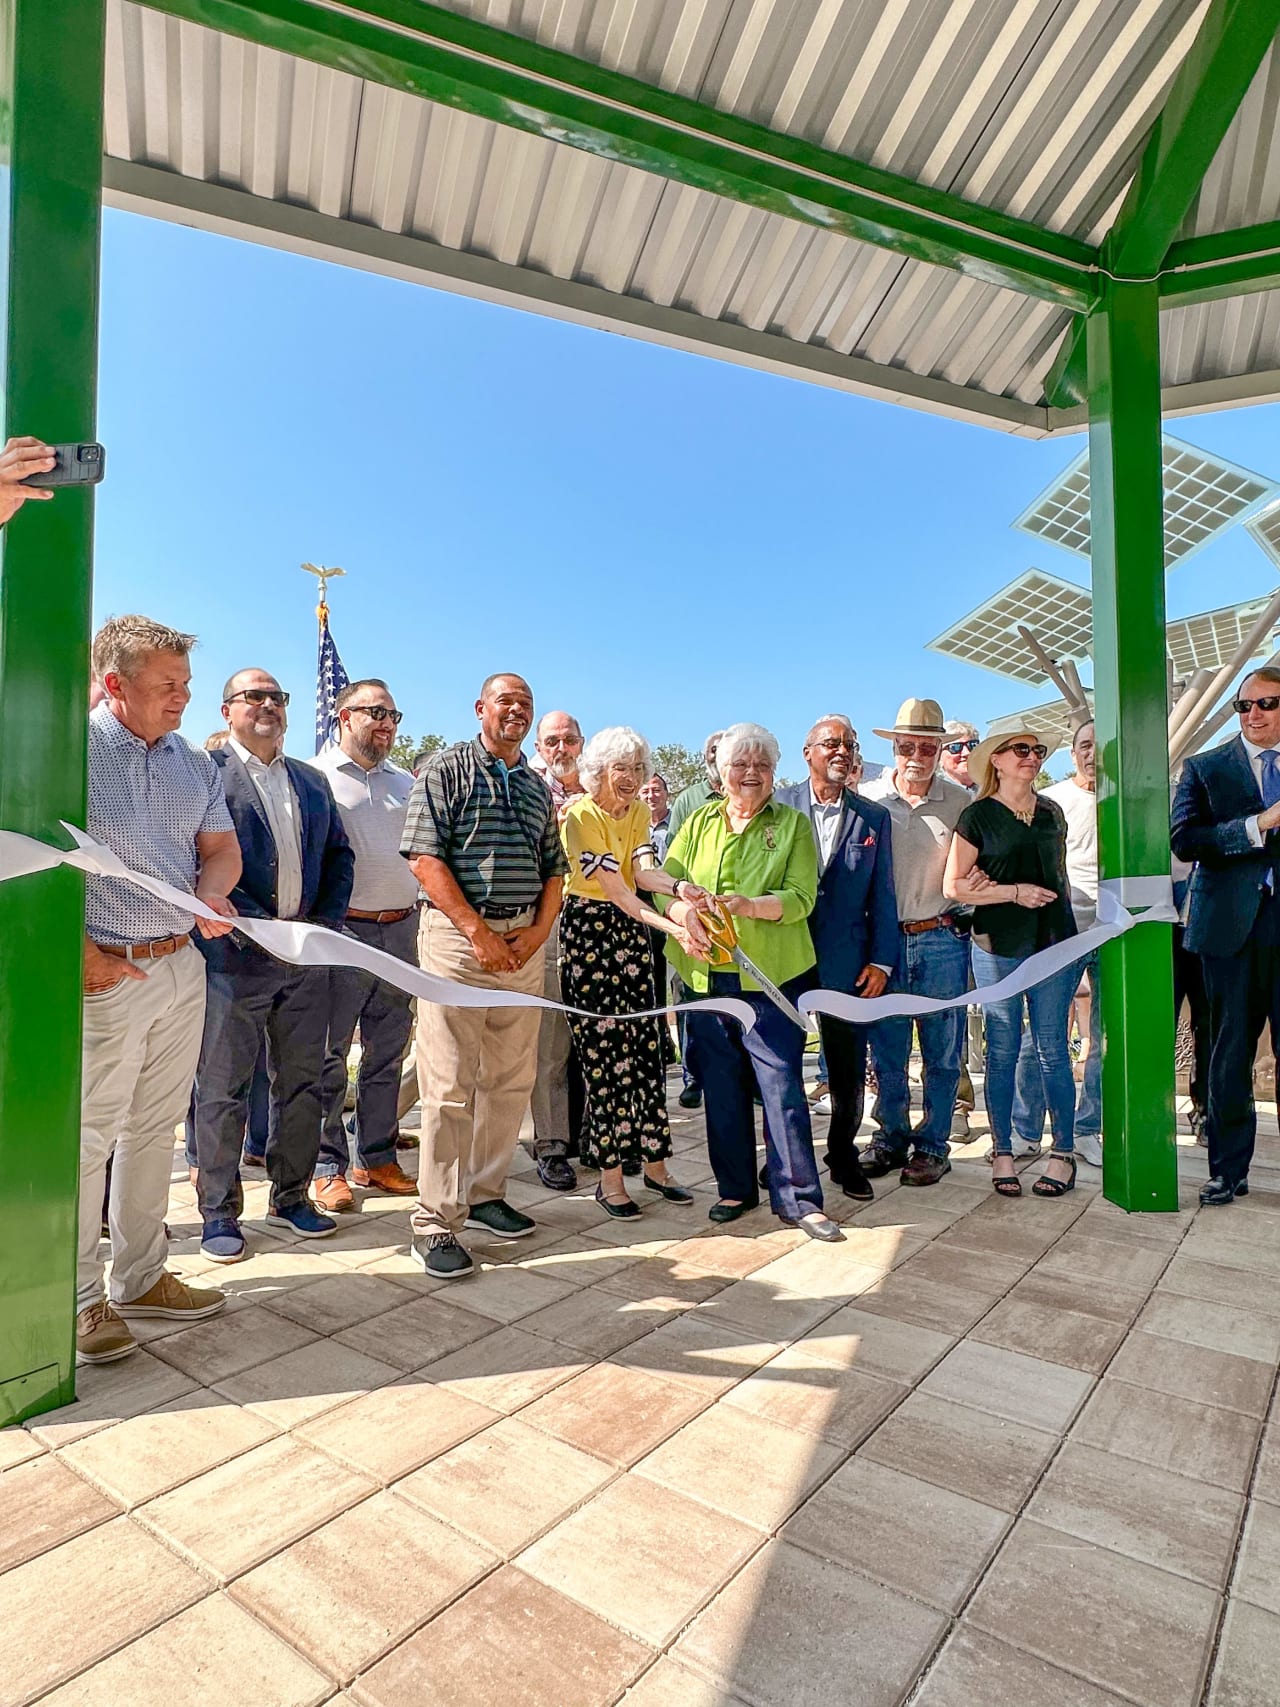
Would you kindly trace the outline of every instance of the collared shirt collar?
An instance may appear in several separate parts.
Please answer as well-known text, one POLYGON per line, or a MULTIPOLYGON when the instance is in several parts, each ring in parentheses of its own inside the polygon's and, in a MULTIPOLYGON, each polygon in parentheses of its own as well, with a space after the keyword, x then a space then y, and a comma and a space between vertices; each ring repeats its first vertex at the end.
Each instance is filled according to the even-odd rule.
POLYGON ((1260 761, 1262 754, 1268 751, 1275 751, 1280 752, 1280 741, 1270 746, 1263 746, 1254 743, 1242 733, 1240 738, 1246 750, 1246 755, 1252 762, 1260 761))
POLYGON ((824 802, 818 799, 811 777, 808 784, 810 804, 813 809, 820 811, 840 810, 843 806, 844 789, 842 789, 834 802, 824 802))
POLYGON ((230 736, 227 744, 249 769, 256 767, 266 770, 270 770, 278 763, 285 769, 283 754, 278 752, 269 763, 261 760, 238 741, 235 737, 230 736))
POLYGON ((119 720, 104 701, 97 706, 92 715, 98 724, 102 735, 112 744, 140 749, 145 753, 171 749, 179 737, 176 732, 167 732, 151 745, 139 737, 119 720))
POLYGON ((914 800, 902 793, 898 786, 896 767, 891 767, 884 772, 888 779, 888 786, 897 797, 912 808, 927 801, 937 801, 943 797, 944 783, 940 768, 936 769, 931 779, 928 793, 920 800, 914 800))

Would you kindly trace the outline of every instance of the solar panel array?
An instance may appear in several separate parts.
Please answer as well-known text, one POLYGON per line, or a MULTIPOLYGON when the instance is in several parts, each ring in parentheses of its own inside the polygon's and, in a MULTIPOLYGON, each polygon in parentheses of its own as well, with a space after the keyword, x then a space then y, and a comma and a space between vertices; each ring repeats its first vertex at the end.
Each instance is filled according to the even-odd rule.
MULTIPOLYGON (((1067 700, 1059 698, 1027 709, 1022 712, 1006 715, 992 721, 987 734, 996 734, 1017 729, 1026 729, 1035 733, 1051 745, 1060 747, 1070 744, 1072 732, 1067 700)), ((1086 696, 1092 705, 1092 690, 1086 690, 1086 696)))
POLYGON ((1031 629, 1050 658, 1080 660, 1090 657, 1092 642, 1091 596, 1089 590, 1035 568, 1024 572, 982 605, 928 643, 928 648, 1038 687, 1048 679, 1017 632, 1019 624, 1031 629))
POLYGON ((1280 501, 1267 506, 1246 522, 1245 526, 1255 541, 1274 563, 1280 564, 1280 501))
MULTIPOLYGON (((1188 557, 1276 491, 1275 482, 1168 436, 1162 440, 1165 553, 1166 570, 1188 557)), ((1087 449, 1063 473, 1012 525, 1084 557, 1090 551, 1090 484, 1087 449)), ((1280 546, 1280 521, 1276 521, 1277 539, 1280 546)))
MULTIPOLYGON (((1187 677, 1200 668, 1218 668, 1229 661, 1243 643, 1249 630, 1270 602, 1267 596, 1169 622, 1167 626, 1167 646, 1176 676, 1187 677)), ((1269 639, 1265 638, 1254 655, 1272 650, 1269 639)))

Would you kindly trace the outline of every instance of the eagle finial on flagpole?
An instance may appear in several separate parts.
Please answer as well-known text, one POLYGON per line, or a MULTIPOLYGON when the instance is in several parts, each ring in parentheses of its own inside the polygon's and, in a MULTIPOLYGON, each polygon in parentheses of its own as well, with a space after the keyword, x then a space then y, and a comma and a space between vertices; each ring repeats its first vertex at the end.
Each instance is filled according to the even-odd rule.
POLYGON ((345 575, 345 570, 339 567, 330 568, 316 565, 305 561, 301 566, 302 570, 316 576, 319 584, 319 604, 317 610, 317 618, 321 619, 321 613, 327 610, 327 583, 331 579, 345 575))

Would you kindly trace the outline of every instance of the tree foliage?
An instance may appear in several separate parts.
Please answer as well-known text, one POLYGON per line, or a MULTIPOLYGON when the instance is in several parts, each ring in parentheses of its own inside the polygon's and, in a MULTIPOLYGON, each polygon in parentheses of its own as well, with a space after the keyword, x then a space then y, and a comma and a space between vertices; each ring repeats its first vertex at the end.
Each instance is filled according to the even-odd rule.
POLYGON ((692 750, 680 743, 670 742, 654 746, 652 753, 652 761, 655 771, 663 776, 673 797, 691 784, 703 780, 706 773, 701 751, 692 750))
POLYGON ((390 758, 393 763, 407 770, 413 771, 415 761, 420 753, 432 753, 441 749, 447 744, 444 737, 433 733, 415 739, 402 731, 397 736, 390 750, 390 758))

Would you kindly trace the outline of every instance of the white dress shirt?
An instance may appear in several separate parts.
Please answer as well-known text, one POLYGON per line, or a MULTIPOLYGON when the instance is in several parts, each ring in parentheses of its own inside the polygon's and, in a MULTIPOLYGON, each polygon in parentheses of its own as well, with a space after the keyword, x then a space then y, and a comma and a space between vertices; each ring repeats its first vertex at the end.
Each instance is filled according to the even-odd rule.
POLYGON ((810 813, 818 846, 820 870, 824 870, 830 862, 839 830, 843 810, 844 792, 843 787, 834 802, 828 803, 818 800, 811 779, 809 784, 810 802, 810 813))
POLYGON ((349 906, 360 912, 392 911, 413 907, 418 900, 418 883, 400 849, 413 776, 384 759, 370 770, 343 752, 339 745, 331 744, 310 761, 329 783, 355 857, 354 880, 349 906))
POLYGON ((300 809, 283 757, 278 755, 267 765, 231 736, 228 744, 244 764, 262 802, 275 845, 277 857, 277 898, 278 918, 296 919, 302 902, 302 857, 300 809))

